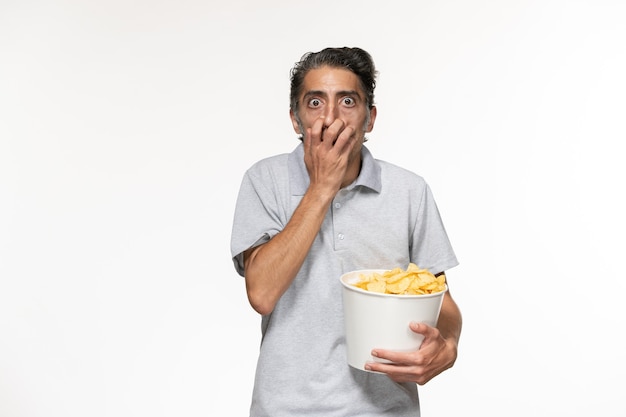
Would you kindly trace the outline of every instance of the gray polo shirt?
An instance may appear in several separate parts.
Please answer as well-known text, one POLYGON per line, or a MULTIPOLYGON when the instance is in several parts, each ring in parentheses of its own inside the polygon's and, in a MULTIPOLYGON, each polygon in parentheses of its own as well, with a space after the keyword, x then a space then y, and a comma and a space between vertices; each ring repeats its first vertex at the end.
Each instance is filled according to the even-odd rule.
MULTIPOLYGON (((386 162, 374 159, 367 148, 363 147, 361 173, 354 183, 341 190, 335 197, 309 253, 294 281, 278 302, 271 315, 263 316, 261 325, 262 337, 250 413, 251 417, 338 416, 419 416, 419 401, 416 384, 396 384, 386 376, 355 369, 347 365, 346 356, 340 275, 351 270, 405 268, 412 262, 435 273, 447 270, 458 264, 429 187, 421 177, 407 170, 386 162)), ((257 162, 244 174, 236 206, 232 231, 231 248, 235 268, 240 275, 244 275, 242 254, 246 249, 268 241, 284 228, 308 188, 309 180, 304 161, 304 147, 300 143, 292 153, 274 156, 257 162)))

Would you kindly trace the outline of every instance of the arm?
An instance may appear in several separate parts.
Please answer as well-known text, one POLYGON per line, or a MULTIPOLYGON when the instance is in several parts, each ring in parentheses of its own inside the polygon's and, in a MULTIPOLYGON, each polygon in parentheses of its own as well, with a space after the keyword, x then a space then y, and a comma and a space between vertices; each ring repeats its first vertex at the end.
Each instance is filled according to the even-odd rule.
POLYGON ((301 266, 320 228, 333 196, 318 192, 309 188, 290 220, 282 231, 268 242, 264 244, 248 250, 244 253, 245 279, 248 298, 251 305, 257 312, 263 315, 271 313, 276 303, 292 282, 301 266))
POLYGON ((258 313, 265 315, 272 312, 278 300, 290 285, 303 263, 320 229, 330 204, 344 181, 349 167, 348 155, 356 142, 351 128, 344 128, 344 123, 338 120, 322 132, 323 119, 319 119, 308 129, 304 138, 305 160, 310 180, 310 184, 302 200, 283 230, 266 243, 248 250, 244 254, 244 261, 246 288, 250 304, 258 313))
POLYGON ((459 307, 453 299, 449 291, 444 296, 441 310, 437 325, 437 328, 442 336, 448 343, 452 343, 456 351, 460 337, 462 326, 462 316, 459 307))

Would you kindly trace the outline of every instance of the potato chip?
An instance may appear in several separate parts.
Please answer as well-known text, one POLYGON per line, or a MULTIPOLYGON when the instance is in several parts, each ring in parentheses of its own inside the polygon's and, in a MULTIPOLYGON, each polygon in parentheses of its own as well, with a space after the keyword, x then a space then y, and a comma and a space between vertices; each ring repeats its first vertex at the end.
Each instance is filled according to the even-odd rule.
POLYGON ((361 274, 358 282, 353 285, 367 291, 389 294, 404 295, 417 295, 430 294, 443 291, 446 287, 446 278, 444 273, 437 277, 426 269, 420 268, 415 263, 410 263, 405 271, 400 268, 396 268, 379 273, 361 274))

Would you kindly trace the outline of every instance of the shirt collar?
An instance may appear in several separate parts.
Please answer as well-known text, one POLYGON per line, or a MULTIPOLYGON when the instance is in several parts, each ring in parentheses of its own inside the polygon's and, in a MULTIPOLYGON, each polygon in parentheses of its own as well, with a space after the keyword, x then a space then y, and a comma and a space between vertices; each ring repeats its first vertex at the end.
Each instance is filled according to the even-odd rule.
MULTIPOLYGON (((309 177, 304 160, 304 148, 301 142, 288 157, 288 165, 290 181, 291 195, 304 195, 309 185, 309 177)), ((358 177, 353 183, 346 187, 347 190, 351 190, 358 186, 367 187, 379 193, 381 190, 381 170, 380 166, 366 147, 362 145, 361 152, 362 166, 358 177)))

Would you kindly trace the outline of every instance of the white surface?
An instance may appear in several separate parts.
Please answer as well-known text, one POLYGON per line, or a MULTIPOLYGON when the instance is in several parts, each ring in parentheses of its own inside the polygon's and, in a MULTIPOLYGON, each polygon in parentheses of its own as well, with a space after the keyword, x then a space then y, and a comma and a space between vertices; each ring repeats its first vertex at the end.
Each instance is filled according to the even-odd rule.
POLYGON ((464 327, 457 365, 420 389, 423 416, 625 416, 621 384, 626 378, 621 330, 626 326, 624 256, 625 223, 623 143, 626 138, 625 4, 622 0, 402 1, 242 1, 0 0, 0 416, 5 417, 134 417, 247 415, 260 334, 259 319, 247 303, 242 279, 235 274, 229 254, 230 223, 240 179, 251 162, 279 152, 289 152, 297 143, 288 116, 288 71, 302 53, 331 45, 360 45, 372 53, 380 71, 377 93, 378 117, 368 145, 375 155, 415 170, 430 182, 461 265, 447 273, 450 289, 464 313, 464 327))
POLYGON ((361 279, 361 275, 367 276, 376 273, 382 273, 386 270, 360 270, 347 273, 341 276, 343 308, 345 320, 345 329, 347 349, 347 360, 349 365, 355 368, 363 370, 367 361, 389 362, 372 356, 371 351, 375 348, 386 349, 407 352, 417 350, 423 341, 423 336, 410 330, 409 325, 413 321, 435 326, 437 322, 445 291, 421 296, 385 294, 366 291, 354 286, 361 279))

